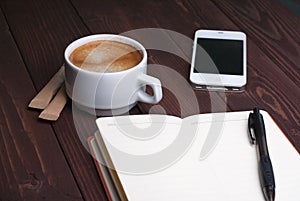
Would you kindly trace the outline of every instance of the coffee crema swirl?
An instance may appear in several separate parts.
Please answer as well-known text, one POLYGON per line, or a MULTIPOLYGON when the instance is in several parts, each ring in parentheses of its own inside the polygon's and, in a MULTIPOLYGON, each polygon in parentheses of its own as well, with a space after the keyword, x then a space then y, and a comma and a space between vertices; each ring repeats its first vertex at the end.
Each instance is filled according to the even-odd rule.
POLYGON ((98 41, 93 41, 80 46, 73 51, 69 57, 70 61, 76 66, 85 70, 97 72, 117 72, 126 70, 136 66, 136 65, 140 63, 142 59, 142 55, 140 51, 130 45, 121 42, 106 40, 96 40, 98 41))

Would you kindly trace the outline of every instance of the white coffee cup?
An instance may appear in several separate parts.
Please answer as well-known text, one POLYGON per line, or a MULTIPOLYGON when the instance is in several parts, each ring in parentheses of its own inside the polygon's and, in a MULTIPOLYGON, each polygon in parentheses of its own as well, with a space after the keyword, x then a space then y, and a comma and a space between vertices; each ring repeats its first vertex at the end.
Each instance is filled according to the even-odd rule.
POLYGON ((65 60, 65 82, 67 94, 78 107, 90 113, 100 115, 102 116, 122 114, 128 112, 138 101, 146 103, 155 104, 159 102, 162 98, 162 89, 160 80, 151 76, 147 75, 147 53, 144 47, 138 42, 130 38, 118 35, 108 34, 98 34, 81 38, 71 43, 66 49, 64 54, 65 60), (117 72, 106 73, 85 70, 74 65, 69 58, 72 52, 77 48, 87 43, 99 40, 105 40, 121 42, 129 45, 139 50, 142 55, 142 61, 130 69, 117 72), (146 85, 151 87, 153 91, 153 96, 152 96, 145 92, 146 85))

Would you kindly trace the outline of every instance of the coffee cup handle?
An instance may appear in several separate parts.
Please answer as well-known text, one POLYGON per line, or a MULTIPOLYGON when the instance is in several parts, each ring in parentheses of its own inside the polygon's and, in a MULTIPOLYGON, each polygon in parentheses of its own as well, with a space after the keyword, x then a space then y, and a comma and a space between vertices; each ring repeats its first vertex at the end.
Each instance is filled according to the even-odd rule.
POLYGON ((152 96, 147 93, 143 90, 140 90, 138 93, 138 100, 142 102, 153 104, 155 104, 159 102, 162 98, 162 89, 160 80, 151 76, 145 74, 141 74, 138 78, 139 84, 142 85, 147 85, 151 87, 153 91, 154 95, 152 96))

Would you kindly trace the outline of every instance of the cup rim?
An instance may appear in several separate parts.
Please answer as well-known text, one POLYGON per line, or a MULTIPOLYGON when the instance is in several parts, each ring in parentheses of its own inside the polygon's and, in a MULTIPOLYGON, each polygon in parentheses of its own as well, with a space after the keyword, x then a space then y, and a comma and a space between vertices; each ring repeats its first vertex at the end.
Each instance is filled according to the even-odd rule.
POLYGON ((113 75, 117 75, 127 73, 136 70, 137 68, 141 68, 142 66, 141 64, 145 62, 147 58, 147 54, 146 50, 142 44, 135 40, 131 38, 125 36, 114 34, 92 34, 94 35, 90 35, 83 37, 79 38, 73 41, 65 48, 64 55, 65 60, 68 65, 73 68, 80 72, 82 72, 92 74, 98 74, 104 75, 102 74, 113 75), (143 57, 141 61, 136 65, 128 69, 116 72, 99 72, 86 70, 79 67, 75 65, 70 61, 69 57, 72 51, 73 51, 80 46, 89 42, 96 41, 98 40, 108 40, 120 42, 130 45, 137 49, 141 51, 143 57))

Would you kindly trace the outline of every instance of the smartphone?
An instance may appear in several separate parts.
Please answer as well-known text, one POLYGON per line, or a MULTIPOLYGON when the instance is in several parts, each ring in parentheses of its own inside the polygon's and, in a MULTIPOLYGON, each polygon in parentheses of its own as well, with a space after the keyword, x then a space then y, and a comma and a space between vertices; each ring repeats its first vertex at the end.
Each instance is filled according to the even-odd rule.
POLYGON ((247 82, 246 73, 246 37, 245 33, 236 31, 201 30, 195 32, 190 75, 190 81, 196 85, 211 86, 236 87, 243 87, 247 82))

